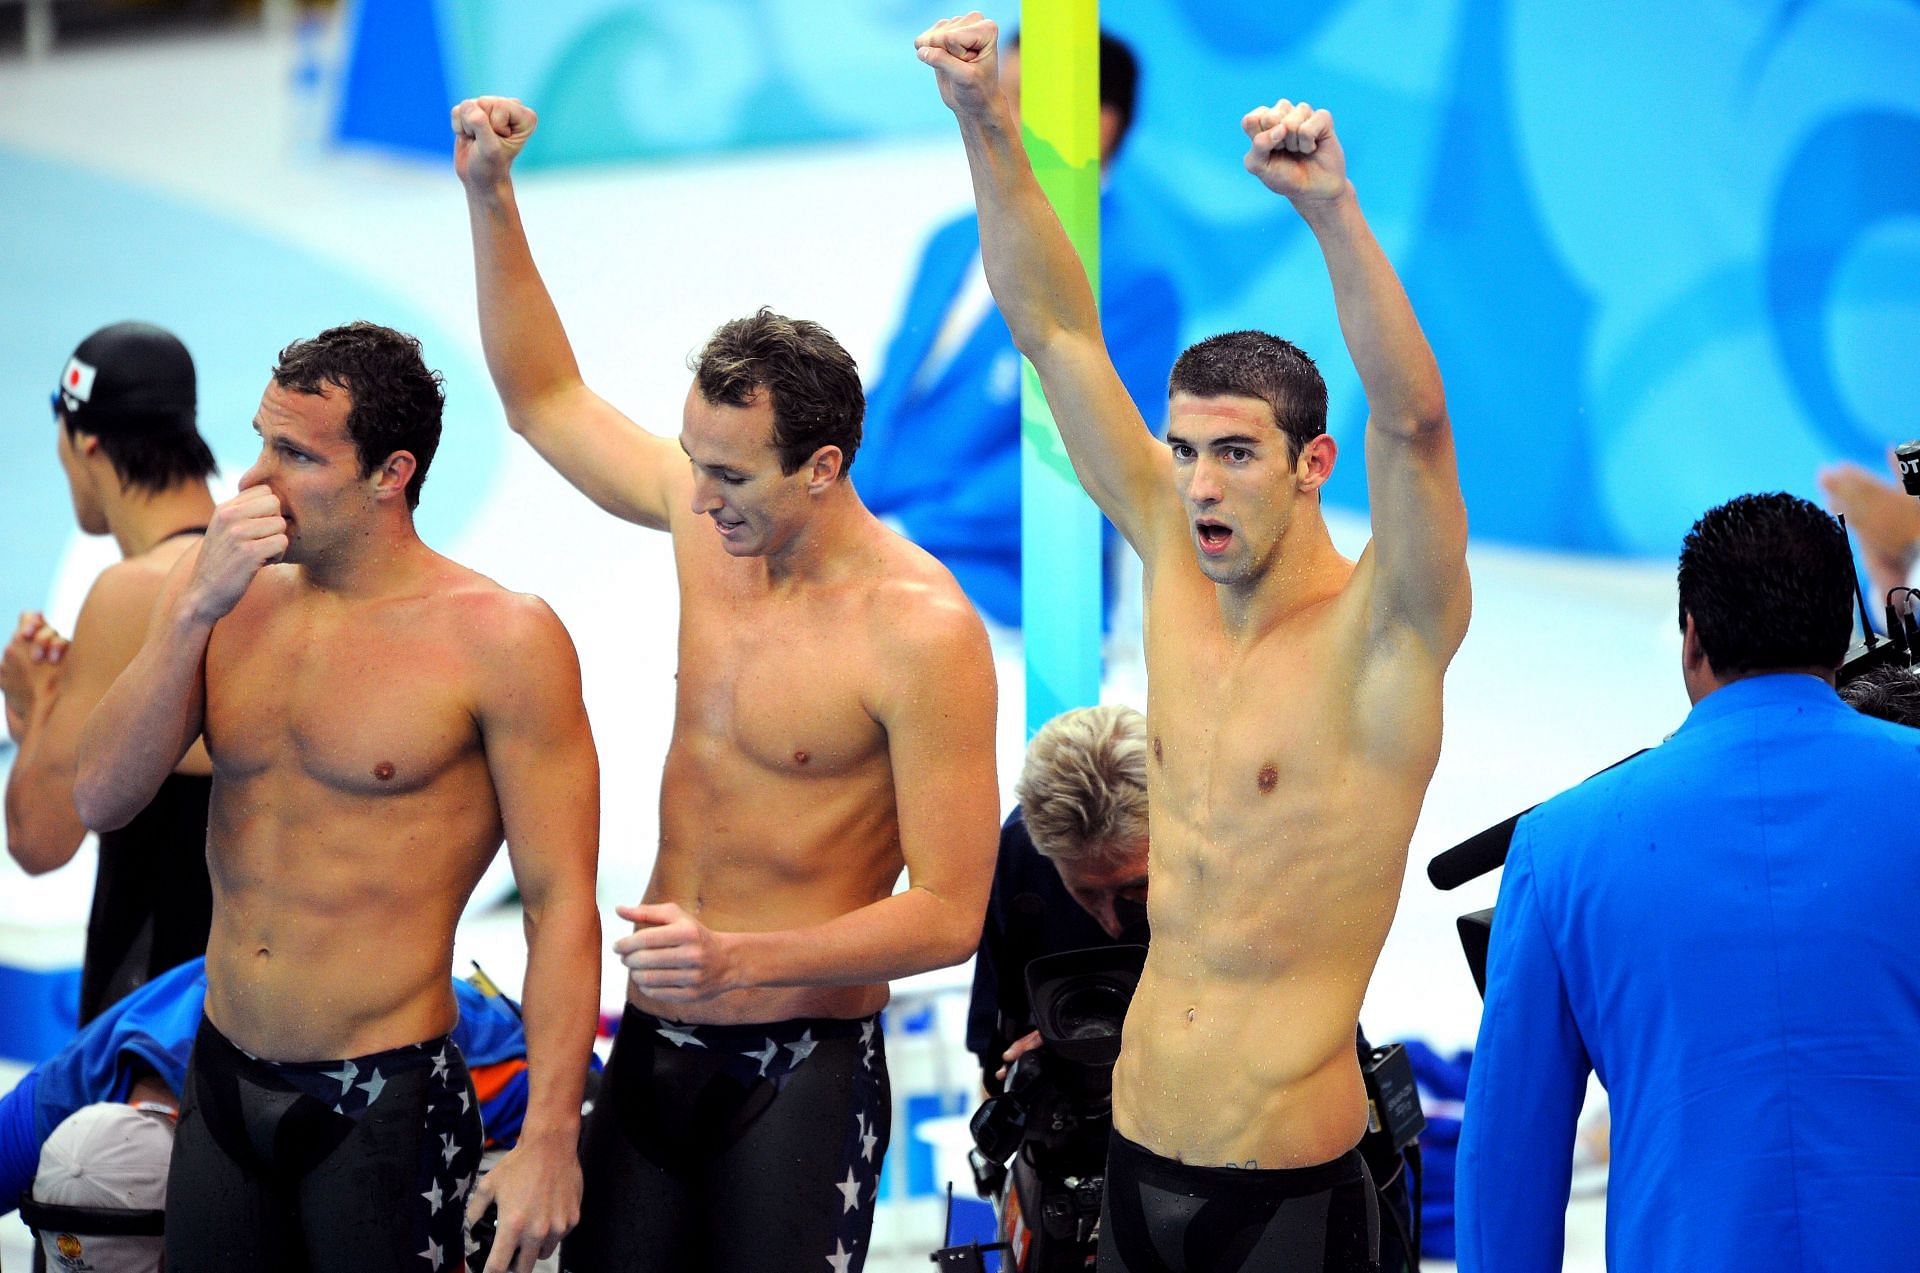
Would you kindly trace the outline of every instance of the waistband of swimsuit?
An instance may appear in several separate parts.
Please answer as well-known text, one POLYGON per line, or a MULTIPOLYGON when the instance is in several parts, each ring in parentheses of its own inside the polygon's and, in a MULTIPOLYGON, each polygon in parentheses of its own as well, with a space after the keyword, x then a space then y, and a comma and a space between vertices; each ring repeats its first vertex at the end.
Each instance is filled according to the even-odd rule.
POLYGON ((420 1042, 361 1056, 318 1060, 284 1061, 253 1055, 232 1042, 203 1013, 195 1046, 229 1054, 228 1058, 237 1064, 259 1066, 276 1073, 291 1074, 339 1071, 351 1065, 363 1070, 378 1068, 389 1076, 458 1057, 450 1034, 443 1034, 420 1042))
POLYGON ((768 1039, 781 1046, 808 1038, 816 1042, 837 1039, 872 1039, 878 1036, 879 1013, 859 1018, 802 1017, 769 1022, 713 1024, 679 1022, 657 1016, 629 1003, 625 1009, 620 1028, 623 1033, 630 1027, 686 1035, 716 1049, 758 1046, 768 1039))
POLYGON ((1113 1130, 1110 1136, 1108 1178, 1125 1175, 1173 1191, 1214 1194, 1224 1191, 1255 1191, 1265 1197, 1301 1197, 1367 1179, 1364 1159, 1357 1147, 1327 1162, 1295 1168, 1238 1167, 1188 1164, 1161 1155, 1113 1130))

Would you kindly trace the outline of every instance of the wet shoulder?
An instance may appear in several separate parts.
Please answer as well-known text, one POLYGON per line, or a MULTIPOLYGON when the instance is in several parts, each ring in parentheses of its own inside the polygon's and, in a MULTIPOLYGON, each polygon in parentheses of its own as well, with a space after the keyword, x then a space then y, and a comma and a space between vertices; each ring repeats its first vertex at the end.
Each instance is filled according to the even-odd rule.
POLYGON ((933 555, 889 531, 863 588, 864 629, 877 660, 910 675, 938 674, 948 670, 973 672, 991 666, 991 652, 983 619, 949 571, 933 555))

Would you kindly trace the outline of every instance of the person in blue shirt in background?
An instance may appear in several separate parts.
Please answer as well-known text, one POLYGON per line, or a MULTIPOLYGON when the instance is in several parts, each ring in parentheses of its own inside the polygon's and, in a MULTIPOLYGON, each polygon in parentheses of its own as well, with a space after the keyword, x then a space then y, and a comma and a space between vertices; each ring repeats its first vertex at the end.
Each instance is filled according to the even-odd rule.
MULTIPOLYGON (((193 1039, 201 1021, 206 982, 204 958, 195 958, 165 973, 125 997, 83 1028, 62 1050, 32 1070, 0 1100, 0 1216, 12 1211, 33 1181, 42 1146, 60 1123, 83 1107, 97 1102, 158 1103, 177 1109, 193 1039)), ((526 1039, 517 1011, 501 996, 489 995, 458 978, 452 980, 460 1016, 451 1036, 466 1059, 480 1104, 488 1151, 510 1147, 516 1141, 527 1104, 526 1039)))
MULTIPOLYGON (((899 324, 868 393, 860 491, 865 504, 947 565, 978 608, 999 624, 1020 625, 1020 561, 1019 356, 1005 322, 994 306, 982 268, 978 220, 971 210, 937 230, 924 250, 899 324)), ((1180 350, 1180 302, 1172 275, 1155 263, 1155 255, 1119 184, 1108 183, 1101 198, 1101 317, 1108 350, 1131 397, 1149 423, 1164 420, 1166 371, 1180 350)), ((1103 31, 1100 37, 1101 156, 1104 179, 1133 122, 1139 73, 1136 58, 1123 42, 1103 31)), ((1002 60, 1003 88, 1018 111, 1019 65, 1016 42, 1002 60)), ((1109 552, 1118 541, 1109 528, 1109 552)))
POLYGON ((1694 708, 1668 741, 1549 801, 1519 820, 1505 868, 1491 937, 1484 1016, 1469 1080, 1458 1169, 1458 1251, 1461 1273, 1560 1270, 1575 1124, 1592 1070, 1610 1094, 1612 1151, 1606 1215, 1608 1267, 1640 1273, 1679 1270, 1891 1269, 1911 1262, 1910 1218, 1920 1215, 1920 1167, 1901 1148, 1920 1124, 1920 963, 1910 950, 1914 916, 1920 912, 1920 854, 1900 811, 1920 786, 1920 750, 1913 730, 1849 710, 1833 689, 1851 638, 1852 560, 1840 525, 1809 502, 1779 494, 1740 497, 1704 515, 1687 536, 1678 565, 1684 680, 1694 708))

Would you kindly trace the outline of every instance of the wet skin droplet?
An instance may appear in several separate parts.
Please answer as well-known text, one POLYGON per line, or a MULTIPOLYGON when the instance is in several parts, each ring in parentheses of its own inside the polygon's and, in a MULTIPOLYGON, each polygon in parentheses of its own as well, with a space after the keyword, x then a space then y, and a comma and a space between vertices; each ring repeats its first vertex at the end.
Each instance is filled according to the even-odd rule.
POLYGON ((1154 759, 1158 763, 1163 761, 1161 739, 1156 735, 1152 742, 1152 748, 1154 759))
POLYGON ((1261 768, 1257 777, 1257 785, 1261 795, 1269 794, 1277 787, 1278 773, 1277 768, 1274 764, 1270 763, 1261 768))
POLYGON ((372 771, 375 778, 381 781, 389 781, 395 776, 396 768, 392 762, 383 760, 376 765, 372 771))

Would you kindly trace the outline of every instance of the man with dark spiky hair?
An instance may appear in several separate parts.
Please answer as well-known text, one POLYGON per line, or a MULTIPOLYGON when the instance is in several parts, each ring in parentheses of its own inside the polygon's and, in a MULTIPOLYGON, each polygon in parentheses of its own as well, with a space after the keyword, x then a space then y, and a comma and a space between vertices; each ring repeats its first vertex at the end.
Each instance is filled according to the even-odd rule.
POLYGON ((1913 918, 1920 905, 1920 855, 1899 811, 1920 785, 1917 733, 1847 708, 1832 686, 1852 633, 1853 563, 1842 527, 1810 502, 1777 493, 1740 497, 1703 515, 1686 538, 1678 568, 1683 680, 1693 709, 1668 741, 1543 804, 1519 821, 1505 867, 1489 952, 1484 1016, 1471 1072, 1458 1169, 1458 1250, 1462 1272, 1537 1273, 1560 1269, 1575 1127, 1591 1072, 1607 1087, 1612 1120, 1607 1225, 1611 1269, 1886 1269, 1909 1263, 1910 1235, 1896 1218, 1920 1215, 1920 1171, 1885 1161, 1889 1131, 1920 1126, 1920 967, 1911 955, 1913 918))
MULTIPOLYGON (((92 333, 73 351, 52 398, 57 451, 82 532, 113 537, 123 559, 101 573, 86 596, 70 644, 36 611, 24 612, 0 662, 9 730, 20 749, 7 780, 6 803, 7 850, 28 874, 46 873, 70 862, 86 834, 73 800, 75 752, 86 717, 136 651, 167 573, 204 530, 215 506, 206 482, 215 462, 196 425, 196 377, 192 358, 177 336, 152 324, 122 321, 92 333)), ((82 969, 80 1023, 85 1024, 149 979, 204 952, 212 914, 204 846, 210 779, 205 748, 195 742, 129 825, 100 836, 97 873, 82 969)))
POLYGON ((488 1273, 525 1272, 570 1229, 579 1209, 578 1137, 584 1077, 597 1015, 598 770, 571 640, 551 610, 439 555, 418 539, 412 513, 441 432, 442 387, 410 335, 356 322, 283 349, 254 419, 261 455, 171 573, 143 645, 86 722, 74 794, 83 820, 106 833, 134 816, 203 731, 214 777, 207 850, 214 895, 204 1014, 195 1039, 167 1197, 166 1266, 177 1273, 436 1271, 461 1266, 470 1250, 462 1215, 498 1207, 488 1273), (504 838, 524 904, 529 955, 523 997, 531 1085, 521 1141, 478 1186, 482 1128, 462 1058, 449 1036, 458 1012, 449 977, 455 924, 504 838))
POLYGON ((630 971, 627 1008, 583 1147, 588 1179, 581 1223, 562 1251, 568 1273, 698 1269, 716 1272, 863 1267, 890 1126, 880 1015, 891 979, 965 960, 977 944, 996 849, 995 677, 984 627, 949 572, 927 553, 883 526, 863 504, 851 479, 865 403, 854 360, 820 324, 763 311, 721 325, 695 359, 677 440, 644 431, 586 385, 528 247, 508 171, 535 128, 534 113, 515 99, 480 97, 453 109, 457 170, 468 192, 483 345, 511 427, 583 493, 612 514, 671 535, 680 599, 676 710, 660 793, 660 842, 644 904, 617 909, 635 928, 613 947, 630 971))
POLYGON ((935 24, 915 44, 957 120, 973 178, 987 278, 1016 343, 1033 363, 1079 479, 1144 563, 1153 944, 1129 1012, 1114 1078, 1114 1122, 1101 1227, 1100 1269, 1160 1269, 1161 1251, 1186 1251, 1194 1269, 1368 1269, 1377 1251, 1377 1215, 1358 1144, 1369 1120, 1354 1038, 1361 1002, 1399 899, 1409 841, 1440 751, 1443 674, 1464 636, 1470 611, 1465 518, 1442 379, 1407 297, 1362 214, 1329 113, 1285 100, 1246 114, 1247 170, 1291 204, 1320 247, 1369 412, 1365 441, 1373 539, 1356 561, 1335 549, 1319 505, 1338 448, 1326 431, 1326 390, 1310 359, 1286 341, 1258 332, 1225 333, 1183 353, 1171 373, 1167 443, 1156 442, 1115 371, 1087 276, 1033 174, 998 79, 998 27, 977 12, 935 24))

